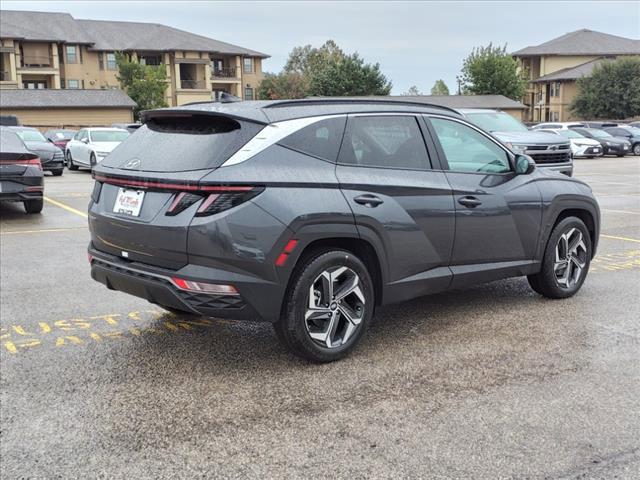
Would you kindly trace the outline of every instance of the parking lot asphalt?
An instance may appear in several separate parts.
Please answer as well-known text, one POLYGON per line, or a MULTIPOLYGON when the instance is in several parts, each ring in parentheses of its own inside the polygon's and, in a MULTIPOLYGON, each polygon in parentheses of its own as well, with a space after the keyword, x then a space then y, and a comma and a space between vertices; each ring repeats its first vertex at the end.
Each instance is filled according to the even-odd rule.
POLYGON ((370 477, 475 478, 637 478, 640 470, 640 157, 576 160, 576 176, 591 184, 602 208, 602 232, 598 253, 582 291, 570 300, 550 301, 533 294, 525 279, 514 279, 423 298, 381 309, 363 344, 348 359, 329 365, 308 364, 284 353, 269 325, 173 316, 142 300, 108 290, 90 279, 86 251, 88 240, 86 209, 92 184, 89 172, 65 172, 64 177, 47 177, 43 215, 25 215, 20 204, 0 205, 0 475, 4 478, 188 478, 199 477, 250 478, 370 477))

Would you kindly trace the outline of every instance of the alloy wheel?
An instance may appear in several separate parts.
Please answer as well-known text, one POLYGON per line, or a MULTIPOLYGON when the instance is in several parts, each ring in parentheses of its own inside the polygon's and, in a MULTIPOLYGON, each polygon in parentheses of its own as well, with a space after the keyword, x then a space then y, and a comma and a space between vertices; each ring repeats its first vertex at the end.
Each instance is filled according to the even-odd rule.
POLYGON ((316 277, 310 288, 309 297, 305 314, 305 324, 308 334, 314 342, 326 348, 336 348, 345 344, 354 334, 364 317, 366 304, 359 277, 352 269, 344 266, 337 266, 326 270, 316 277))
POLYGON ((633 147, 633 151, 634 155, 639 156, 640 154, 640 143, 638 144, 637 144, 633 147))
POLYGON ((587 263, 588 255, 587 247, 581 231, 576 228, 571 228, 561 235, 556 246, 555 251, 554 271, 556 279, 559 285, 569 289, 575 286, 580 280, 587 263))

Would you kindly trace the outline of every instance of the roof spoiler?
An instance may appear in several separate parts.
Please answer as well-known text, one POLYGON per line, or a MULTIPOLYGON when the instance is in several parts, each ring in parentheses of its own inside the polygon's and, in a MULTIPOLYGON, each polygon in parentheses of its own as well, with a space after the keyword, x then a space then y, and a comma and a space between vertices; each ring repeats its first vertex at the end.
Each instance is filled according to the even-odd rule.
MULTIPOLYGON (((176 118, 211 117, 219 117, 265 125, 270 124, 266 119, 262 120, 251 116, 246 116, 239 112, 237 113, 212 110, 203 110, 175 107, 164 109, 148 110, 140 112, 140 119, 142 123, 146 123, 150 120, 157 118, 176 118)), ((196 102, 196 104, 210 104, 214 102, 196 102)), ((188 105, 181 105, 184 107, 188 105)))
POLYGON ((441 105, 426 102, 422 102, 403 100, 394 100, 376 97, 368 98, 355 98, 323 97, 308 97, 310 98, 300 99, 285 100, 269 104, 263 107, 264 109, 321 104, 329 105, 350 104, 372 104, 395 105, 415 106, 422 107, 443 109, 458 114, 460 113, 453 108, 441 105))

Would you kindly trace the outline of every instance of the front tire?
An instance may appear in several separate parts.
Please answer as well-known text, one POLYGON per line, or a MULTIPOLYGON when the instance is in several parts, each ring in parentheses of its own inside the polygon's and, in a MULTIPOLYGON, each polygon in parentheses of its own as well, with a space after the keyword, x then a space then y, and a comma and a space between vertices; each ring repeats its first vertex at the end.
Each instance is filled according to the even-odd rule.
POLYGON ((67 151, 67 166, 69 170, 74 171, 78 170, 78 166, 74 164, 71 153, 70 151, 67 151))
POLYGON ((370 274, 362 261, 352 253, 344 250, 320 250, 309 256, 304 257, 294 271, 289 288, 286 294, 282 317, 273 325, 279 339, 290 352, 302 358, 316 362, 331 362, 347 356, 360 341, 372 321, 375 303, 374 289, 370 274))
POLYGON ((97 164, 96 157, 94 153, 91 153, 90 158, 90 168, 93 169, 96 165, 97 164))
POLYGON ((633 154, 636 156, 640 156, 640 143, 635 143, 637 144, 633 145, 633 154))
POLYGON ((40 199, 24 201, 23 203, 26 213, 31 214, 37 214, 41 212, 43 208, 43 200, 41 197, 40 199))
POLYGON ((543 258, 540 272, 527 277, 532 289, 538 293, 548 298, 557 299, 570 297, 579 291, 586 278, 590 264, 592 253, 591 237, 583 221, 576 217, 567 217, 557 224, 550 235, 543 258))
POLYGON ((61 169, 53 170, 52 171, 52 175, 55 176, 62 176, 63 174, 63 168, 59 168, 61 169))

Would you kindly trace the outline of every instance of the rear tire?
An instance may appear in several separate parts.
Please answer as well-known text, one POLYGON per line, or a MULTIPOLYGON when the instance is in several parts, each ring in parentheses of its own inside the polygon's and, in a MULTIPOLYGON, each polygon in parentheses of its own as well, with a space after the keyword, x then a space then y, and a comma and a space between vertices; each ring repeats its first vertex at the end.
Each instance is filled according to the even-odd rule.
POLYGON ((90 168, 93 169, 96 165, 97 164, 96 157, 94 153, 91 153, 90 158, 90 168))
POLYGON ((24 201, 23 203, 26 213, 31 214, 37 214, 41 212, 43 208, 43 200, 41 197, 40 199, 24 201))
POLYGON ((294 271, 286 294, 282 316, 274 326, 277 337, 290 352, 304 359, 316 362, 331 362, 343 358, 353 350, 362 338, 372 321, 375 303, 374 289, 370 274, 361 260, 349 251, 333 249, 318 251, 302 258, 294 271))
POLYGON ((62 168, 56 170, 52 170, 52 175, 55 176, 62 176, 63 174, 64 169, 62 168))
POLYGON ((590 264, 592 252, 591 238, 585 224, 578 217, 567 217, 555 226, 549 238, 543 258, 540 272, 527 277, 530 285, 533 290, 543 296, 554 299, 567 298, 572 296, 579 291, 586 278, 590 264))
POLYGON ((78 166, 75 165, 73 161, 72 156, 70 151, 67 151, 67 166, 69 170, 74 171, 78 170, 78 166))

